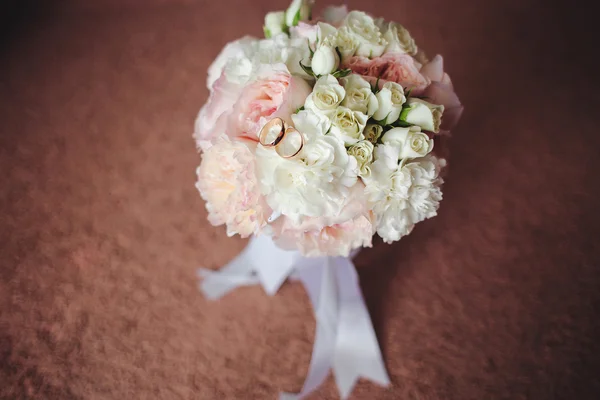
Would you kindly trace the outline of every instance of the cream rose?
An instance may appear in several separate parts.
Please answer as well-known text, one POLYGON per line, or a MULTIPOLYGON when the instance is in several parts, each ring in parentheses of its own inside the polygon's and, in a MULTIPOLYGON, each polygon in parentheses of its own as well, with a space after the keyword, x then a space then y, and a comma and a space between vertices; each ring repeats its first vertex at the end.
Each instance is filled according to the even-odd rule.
POLYGON ((347 145, 352 145, 359 141, 364 139, 363 131, 368 119, 368 116, 358 111, 354 111, 346 107, 340 106, 329 116, 332 124, 330 131, 331 134, 339 138, 347 145))
POLYGON ((352 74, 347 77, 341 79, 341 80, 346 92, 342 105, 355 111, 358 111, 370 116, 374 114, 378 107, 378 101, 376 97, 373 93, 370 85, 365 79, 360 76, 355 74, 352 74))
POLYGON ((283 33, 286 27, 285 22, 285 12, 281 11, 275 12, 270 12, 266 14, 263 28, 266 39, 267 38, 283 33))
POLYGON ((356 50, 356 55, 373 58, 382 55, 387 45, 387 41, 383 37, 373 18, 365 13, 358 11, 352 11, 345 17, 344 26, 348 27, 350 31, 355 35, 356 39, 359 44, 356 50))
POLYGON ((434 143, 433 139, 430 139, 428 135, 420 131, 420 128, 416 126, 394 128, 386 132, 382 139, 382 143, 396 147, 399 151, 398 155, 399 159, 409 159, 423 157, 430 153, 433 149, 434 143))
POLYGON ((373 118, 378 121, 385 121, 388 125, 394 122, 399 118, 403 105, 406 100, 402 86, 394 82, 386 82, 381 89, 376 95, 378 102, 378 110, 373 114, 373 118))
POLYGON ((337 70, 340 63, 340 59, 338 54, 334 47, 333 47, 326 42, 322 42, 317 48, 312 57, 311 66, 313 73, 318 76, 330 74, 337 70))
POLYGON ((309 19, 311 13, 312 5, 314 4, 314 0, 293 0, 288 8, 285 13, 285 22, 288 27, 296 26, 300 21, 304 21, 309 19))
POLYGON ((412 56, 416 55, 418 50, 414 40, 411 36, 408 30, 401 25, 397 23, 390 22, 387 26, 387 28, 383 36, 388 43, 385 50, 387 52, 406 53, 412 56))
POLYGON ((381 125, 377 124, 367 124, 364 130, 364 133, 365 139, 374 144, 376 144, 381 136, 383 132, 383 128, 381 125))
POLYGON ((405 105, 409 106, 403 109, 400 116, 400 119, 411 124, 419 126, 424 130, 436 133, 439 132, 444 106, 432 104, 423 100, 415 98, 410 98, 405 105))
POLYGON ((306 99, 305 104, 305 108, 321 114, 328 115, 332 114, 342 102, 345 96, 345 91, 336 78, 331 75, 324 75, 318 79, 311 94, 306 99))
POLYGON ((342 27, 338 29, 335 40, 337 48, 340 52, 342 59, 346 59, 351 57, 355 55, 360 43, 359 37, 355 34, 346 26, 342 26, 342 27))
POLYGON ((356 158, 359 172, 358 175, 362 177, 367 177, 371 175, 370 165, 373 160, 373 155, 374 145, 370 142, 366 140, 362 140, 348 148, 348 154, 356 158))

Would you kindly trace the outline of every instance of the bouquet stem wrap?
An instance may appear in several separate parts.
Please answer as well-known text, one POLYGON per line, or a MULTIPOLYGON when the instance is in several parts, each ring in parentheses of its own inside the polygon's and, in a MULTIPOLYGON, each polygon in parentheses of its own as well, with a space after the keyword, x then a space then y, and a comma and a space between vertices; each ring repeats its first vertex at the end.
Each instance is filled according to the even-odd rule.
POLYGON ((239 286, 261 284, 268 295, 274 295, 284 281, 288 278, 300 280, 307 291, 315 313, 316 329, 314 344, 308 375, 299 394, 282 393, 279 400, 292 400, 304 398, 318 388, 325 380, 331 368, 342 399, 347 398, 359 377, 367 378, 383 386, 389 385, 389 378, 386 371, 371 320, 360 289, 357 272, 351 258, 341 257, 321 257, 311 258, 303 257, 299 252, 279 249, 268 236, 258 236, 251 239, 247 247, 233 260, 218 271, 199 269, 199 276, 203 279, 199 288, 208 299, 217 299, 239 286))

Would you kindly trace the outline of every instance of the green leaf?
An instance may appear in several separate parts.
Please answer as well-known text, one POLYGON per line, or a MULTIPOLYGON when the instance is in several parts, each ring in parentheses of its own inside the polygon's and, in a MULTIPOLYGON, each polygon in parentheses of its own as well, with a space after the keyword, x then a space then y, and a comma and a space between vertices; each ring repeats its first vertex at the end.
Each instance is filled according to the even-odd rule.
POLYGON ((407 91, 405 88, 405 96, 408 97, 409 97, 413 89, 414 88, 409 88, 407 91))
POLYGON ((313 71, 311 67, 303 65, 301 61, 300 60, 299 64, 301 68, 302 68, 304 72, 311 76, 316 77, 316 76, 313 71))
POLYGON ((299 112, 304 110, 305 108, 306 107, 302 106, 298 108, 297 108, 295 112, 293 113, 295 114, 299 113, 299 112))
POLYGON ((301 16, 300 10, 299 10, 294 17, 292 24, 292 26, 297 26, 300 20, 301 16))
POLYGON ((402 120, 399 119, 390 126, 399 127, 408 127, 412 126, 411 124, 402 120))
POLYGON ((335 71, 332 75, 336 78, 342 78, 348 75, 352 72, 350 69, 343 69, 345 70, 341 70, 335 71))
POLYGON ((339 58, 339 59, 341 63, 342 57, 342 55, 338 47, 336 45, 335 50, 339 58))
POLYGON ((266 38, 268 39, 272 37, 270 30, 265 26, 263 26, 263 30, 265 37, 266 38))
POLYGON ((314 54, 314 52, 310 45, 310 41, 307 37, 307 45, 310 53, 310 57, 312 58, 314 54))

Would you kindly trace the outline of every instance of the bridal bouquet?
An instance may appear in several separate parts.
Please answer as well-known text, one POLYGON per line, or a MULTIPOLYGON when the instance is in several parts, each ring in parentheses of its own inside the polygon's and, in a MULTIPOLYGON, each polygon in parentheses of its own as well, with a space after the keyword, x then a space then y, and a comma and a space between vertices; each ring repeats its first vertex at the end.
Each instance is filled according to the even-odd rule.
MULTIPOLYGON (((312 1, 294 0, 287 10, 266 14, 264 26, 265 39, 259 39, 247 36, 226 45, 209 69, 207 83, 211 95, 197 117, 194 136, 203 159, 197 170, 197 187, 206 203, 209 221, 214 225, 225 225, 228 235, 260 238, 261 250, 245 257, 245 263, 263 264, 278 260, 276 254, 295 254, 295 261, 279 262, 288 266, 313 257, 348 257, 354 249, 371 246, 375 233, 389 244, 410 233, 415 224, 436 215, 442 197, 440 172, 446 162, 436 154, 436 143, 440 135, 448 134, 460 117, 462 106, 444 69, 441 55, 429 59, 402 25, 358 11, 348 11, 345 6, 326 8, 319 18, 312 19, 312 1), (271 259, 257 259, 266 251, 271 259)), ((271 285, 275 290, 290 271, 291 266, 271 285)), ((221 279, 221 291, 240 285, 221 279)), ((273 264, 271 271, 287 269, 273 264)), ((218 286, 213 275, 212 287, 218 286)))
POLYGON ((195 138, 203 155, 196 184, 204 200, 213 225, 226 225, 228 235, 269 235, 279 247, 298 250, 306 256, 347 255, 355 248, 370 246, 375 232, 388 244, 410 233, 416 223, 435 216, 442 197, 440 171, 446 163, 434 153, 435 136, 448 132, 460 116, 462 108, 439 55, 429 61, 405 28, 396 23, 374 18, 360 11, 347 12, 345 7, 328 8, 318 20, 310 21, 310 2, 295 1, 287 11, 270 13, 265 18, 265 40, 246 37, 228 44, 210 67, 208 82, 210 97, 196 119, 195 138))

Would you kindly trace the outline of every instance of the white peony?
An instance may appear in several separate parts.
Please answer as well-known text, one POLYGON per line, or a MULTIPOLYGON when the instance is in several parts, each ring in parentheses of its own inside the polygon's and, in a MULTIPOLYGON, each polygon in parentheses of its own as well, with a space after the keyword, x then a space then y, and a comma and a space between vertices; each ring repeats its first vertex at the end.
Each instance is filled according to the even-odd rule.
POLYGON ((254 69, 259 69, 261 64, 273 64, 284 63, 292 74, 307 78, 311 78, 300 68, 300 62, 310 58, 310 53, 305 39, 291 39, 284 35, 278 35, 268 39, 264 39, 257 42, 256 46, 256 50, 252 59, 254 69))
POLYGON ((258 39, 250 36, 245 37, 229 43, 225 46, 210 66, 208 70, 207 87, 212 90, 213 83, 221 76, 222 72, 226 69, 227 79, 234 83, 244 83, 248 78, 252 69, 251 60, 255 53, 258 42, 258 39), (246 80, 240 81, 242 79, 246 80))
POLYGON ((375 95, 372 91, 369 83, 359 75, 355 74, 352 74, 347 77, 340 79, 345 90, 346 94, 344 99, 342 105, 352 110, 361 112, 370 116, 374 114, 378 107, 378 101, 375 95))
POLYGON ((379 28, 372 17, 361 11, 352 11, 345 17, 344 25, 352 32, 359 43, 358 47, 356 50, 356 55, 373 58, 382 55, 387 45, 387 41, 383 37, 379 28))
POLYGON ((377 147, 375 151, 375 160, 371 166, 371 175, 364 180, 366 185, 365 192, 376 216, 376 224, 377 232, 387 244, 398 240, 412 231, 414 224, 436 215, 442 196, 440 187, 443 182, 439 175, 441 168, 445 165, 445 161, 429 156, 403 164, 398 164, 398 148, 385 144, 377 147))
POLYGON ((426 134, 420 131, 419 126, 413 126, 409 127, 402 127, 394 128, 386 132, 382 139, 382 143, 398 148, 398 155, 399 159, 406 159, 424 157, 432 151, 435 142, 426 134))
POLYGON ((373 114, 373 118, 378 121, 384 121, 385 119, 386 124, 390 124, 394 122, 399 118, 403 105, 406 100, 402 86, 394 82, 386 82, 381 89, 376 95, 378 102, 378 110, 373 114))
POLYGON ((304 217, 318 217, 331 218, 337 216, 348 201, 348 191, 357 181, 357 163, 355 158, 348 156, 343 142, 335 136, 325 135, 329 123, 326 118, 309 110, 305 110, 292 116, 295 128, 304 135, 305 143, 301 153, 292 159, 285 159, 278 156, 272 148, 258 147, 256 152, 257 162, 257 171, 261 185, 261 191, 266 197, 266 201, 276 214, 282 214, 298 222, 304 217))
POLYGON ((336 78, 331 75, 324 75, 317 80, 312 92, 307 98, 305 102, 305 108, 324 115, 329 115, 333 113, 341 103, 345 96, 345 91, 336 78))
POLYGON ((416 125, 427 131, 436 133, 439 132, 444 106, 432 104, 423 100, 415 98, 410 98, 405 105, 409 106, 403 109, 400 116, 400 119, 411 124, 416 125))
POLYGON ((363 131, 369 116, 358 111, 354 111, 346 107, 339 106, 333 113, 329 115, 332 125, 331 124, 330 134, 338 137, 347 145, 351 145, 356 143, 360 140, 364 139, 363 131))

